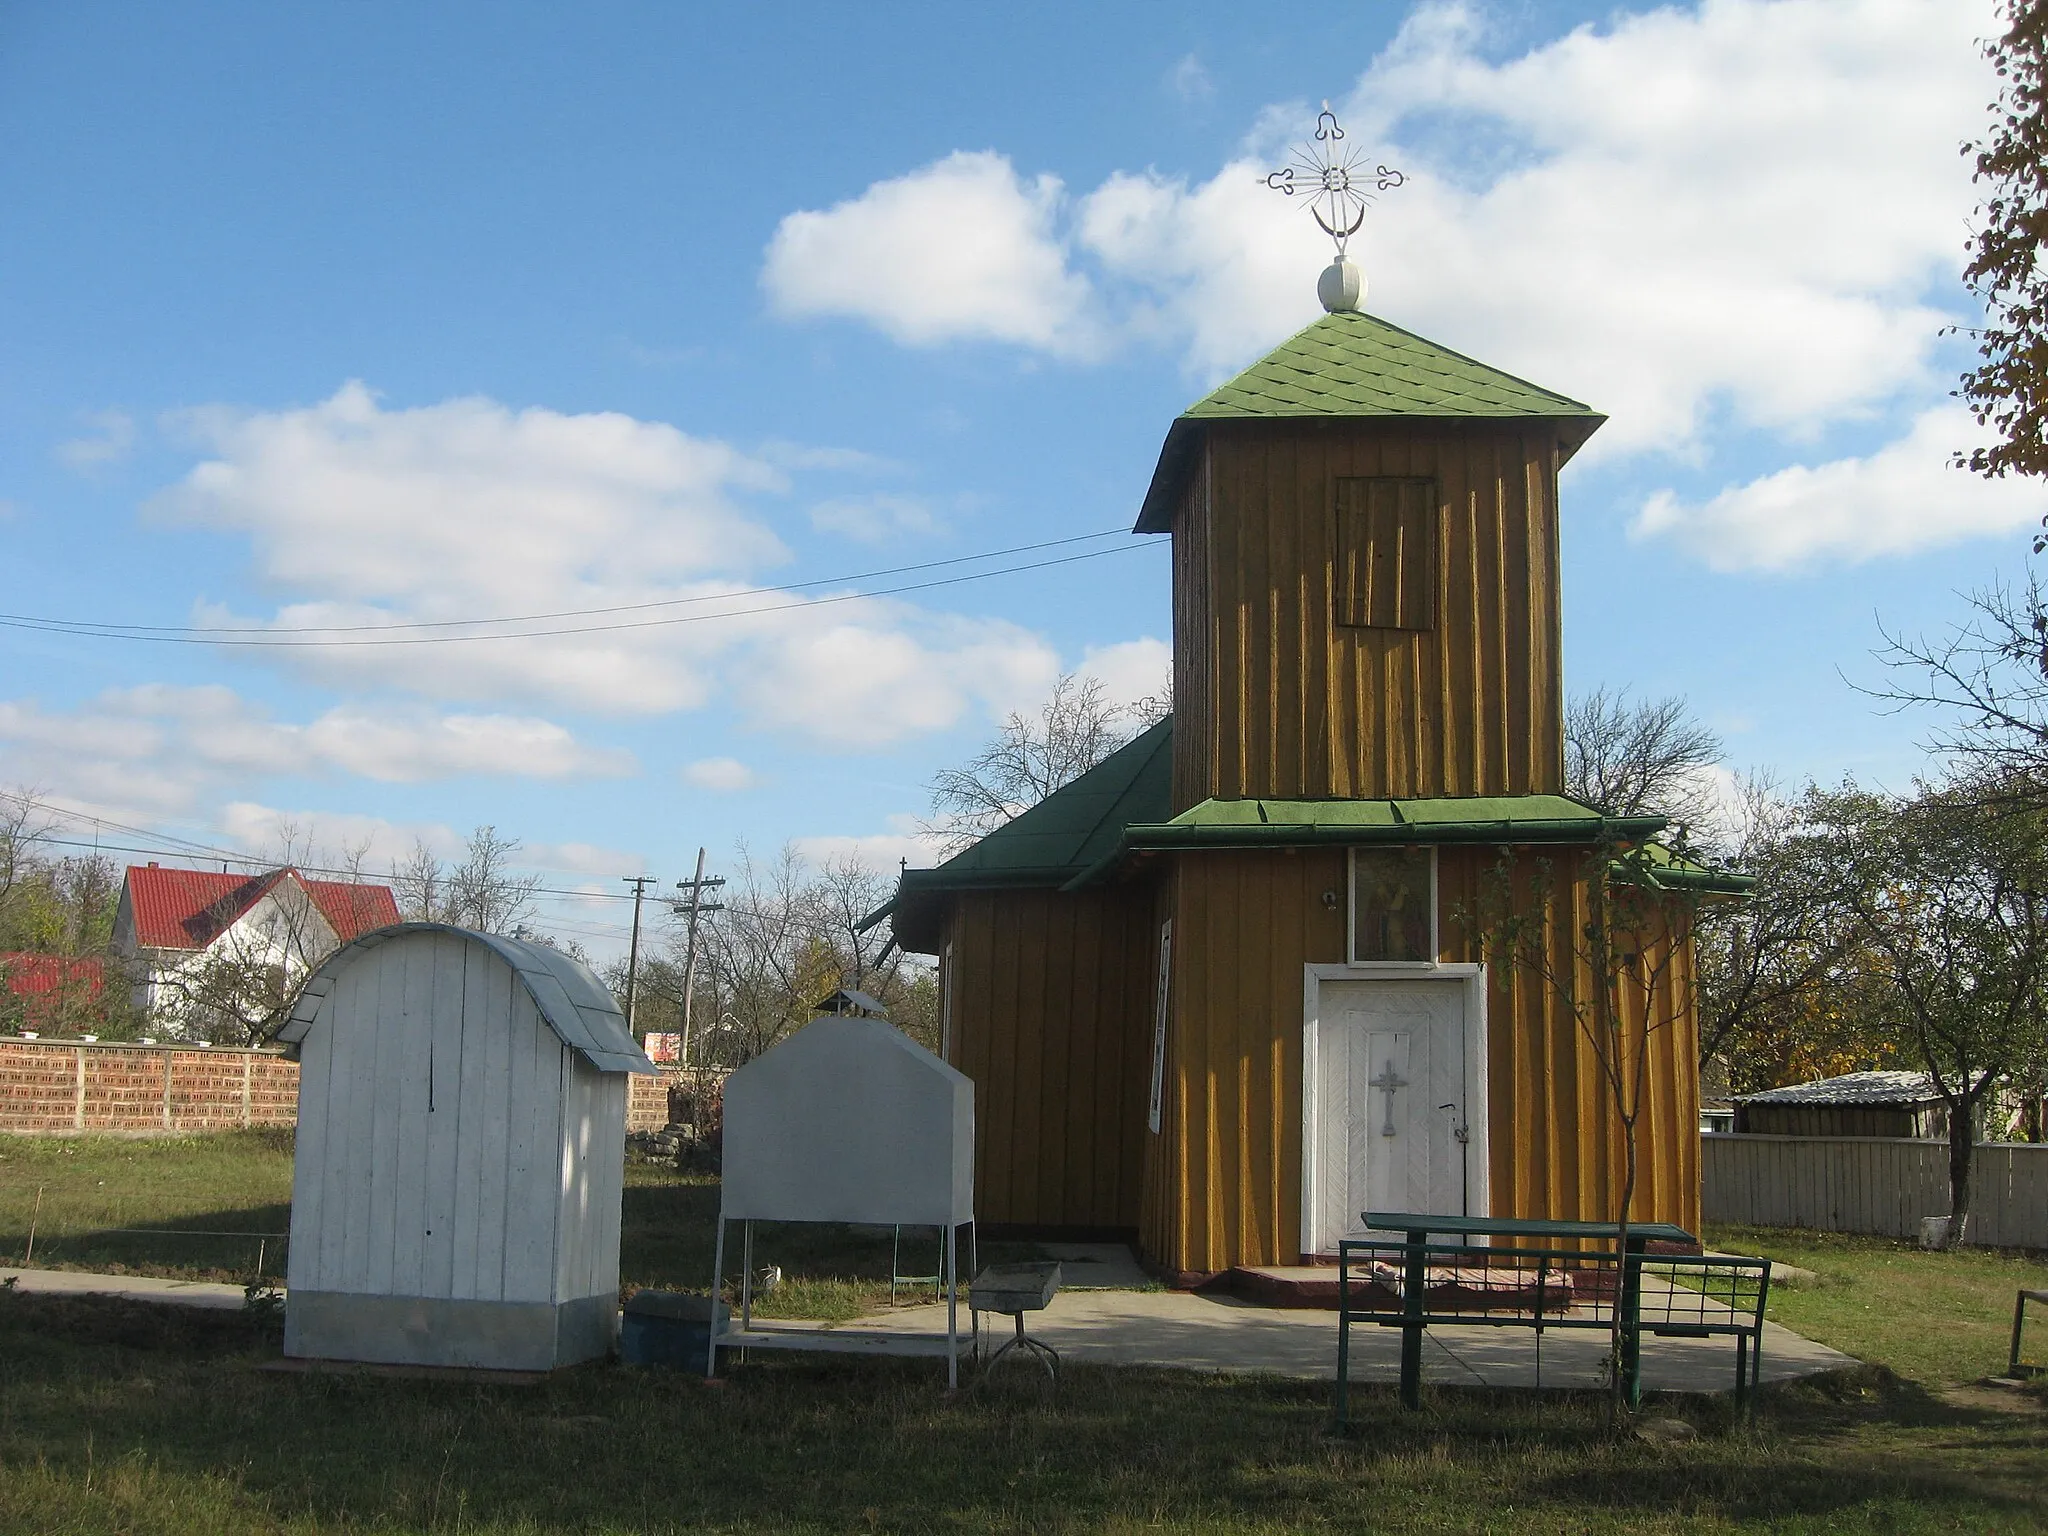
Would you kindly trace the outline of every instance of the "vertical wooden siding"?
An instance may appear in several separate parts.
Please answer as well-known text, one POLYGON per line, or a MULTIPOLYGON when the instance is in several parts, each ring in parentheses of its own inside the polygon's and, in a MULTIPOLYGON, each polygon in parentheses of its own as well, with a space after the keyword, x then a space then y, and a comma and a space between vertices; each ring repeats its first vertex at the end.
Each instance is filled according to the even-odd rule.
POLYGON ((1541 424, 1215 423, 1175 523, 1176 810, 1207 797, 1356 798, 1546 793, 1563 786, 1555 433, 1541 424), (1416 477, 1434 481, 1438 498, 1435 624, 1420 632, 1339 625, 1337 481, 1354 477, 1416 477))
MULTIPOLYGON (((1494 966, 1488 977, 1490 1177, 1495 1214, 1552 1219, 1614 1220, 1623 1183, 1626 1145, 1590 1034, 1554 985, 1535 975, 1494 966)), ((1693 946, 1681 917, 1664 937, 1652 970, 1661 967, 1648 1011, 1653 1017, 1637 1135, 1638 1175, 1631 1219, 1671 1221, 1697 1233, 1699 1217, 1697 1018, 1693 1006, 1693 946)), ((1439 855, 1441 959, 1448 962, 1480 960, 1479 948, 1456 918, 1482 905, 1482 883, 1492 878, 1501 850, 1475 847, 1442 850, 1439 855)), ((1560 923, 1549 936, 1550 968, 1561 976, 1573 965, 1572 935, 1587 918, 1582 880, 1571 891, 1569 932, 1560 923)), ((1641 991, 1624 987, 1623 1058, 1630 1061, 1646 1020, 1641 991)), ((1549 850, 1560 881, 1569 880, 1585 849, 1549 850)), ((1580 965, 1576 985, 1581 996, 1593 994, 1593 976, 1580 965)), ((1524 912, 1530 902, 1525 884, 1518 888, 1524 912)))
POLYGON ((1345 859, 1341 849, 1198 854, 1178 858, 1171 883, 1174 925, 1166 1086, 1162 1135, 1147 1138, 1147 1186, 1140 1242, 1148 1257, 1177 1272, 1212 1272, 1240 1264, 1292 1263, 1298 1258, 1301 1191, 1301 1048, 1305 962, 1333 963, 1344 960, 1344 907, 1324 905, 1322 892, 1343 890, 1345 859))
MULTIPOLYGON (((1301 1045, 1305 963, 1339 963, 1344 959, 1343 906, 1326 907, 1323 892, 1342 891, 1346 864, 1341 849, 1306 849, 1294 852, 1222 852, 1182 856, 1170 884, 1175 927, 1164 1134, 1147 1138, 1141 1241, 1148 1256, 1175 1271, 1211 1272, 1238 1265, 1299 1261, 1302 1152, 1301 1045)), ((1589 1043, 1561 1001, 1530 977, 1511 987, 1497 971, 1488 986, 1488 1075, 1493 1212, 1528 1217, 1611 1219, 1616 1211, 1623 1147, 1589 1043)), ((1689 1019, 1653 1034, 1634 1215, 1698 1228, 1699 1192, 1695 1034, 1689 1019)), ((1477 959, 1453 918, 1498 854, 1491 849, 1445 849, 1440 855, 1440 926, 1447 963, 1477 959)), ((1690 965, 1689 940, 1681 933, 1679 967, 1690 965)))
POLYGON ((950 1061, 976 1084, 976 1215, 982 1222, 1128 1230, 1137 1226, 1150 1064, 1152 978, 1157 957, 1151 888, 1128 886, 1068 895, 1048 890, 965 893, 956 901, 949 923, 954 988, 948 1000, 952 1021, 950 1061))

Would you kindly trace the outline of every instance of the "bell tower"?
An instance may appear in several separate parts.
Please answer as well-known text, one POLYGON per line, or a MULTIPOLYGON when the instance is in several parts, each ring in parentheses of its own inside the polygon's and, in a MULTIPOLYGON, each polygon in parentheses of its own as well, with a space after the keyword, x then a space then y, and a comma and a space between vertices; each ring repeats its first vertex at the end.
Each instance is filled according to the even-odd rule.
MULTIPOLYGON (((1280 191, 1311 190, 1316 220, 1339 246, 1317 287, 1326 315, 1188 409, 1171 427, 1135 531, 1172 533, 1175 718, 1172 809, 1177 813, 1203 800, 1489 797, 1563 792, 1558 469, 1605 419, 1589 407, 1440 346, 1362 311, 1365 284, 1343 249, 1364 211, 1356 166, 1333 151, 1343 132, 1326 109, 1311 151, 1267 180, 1280 191)), ((1399 185, 1400 174, 1378 167, 1377 186, 1399 185)))

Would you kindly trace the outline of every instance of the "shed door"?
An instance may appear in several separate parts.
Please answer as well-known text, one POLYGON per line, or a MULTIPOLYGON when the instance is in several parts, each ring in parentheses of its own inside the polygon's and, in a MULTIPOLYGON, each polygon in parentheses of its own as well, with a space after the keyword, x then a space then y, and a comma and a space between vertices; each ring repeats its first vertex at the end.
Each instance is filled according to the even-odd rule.
POLYGON ((1475 1127, 1462 1144, 1457 1133, 1469 1127, 1465 987, 1451 981, 1371 980, 1322 984, 1316 1046, 1316 1232, 1312 1241, 1328 1252, 1339 1238, 1366 1236, 1361 1214, 1368 1210, 1466 1214, 1480 1172, 1464 1160, 1482 1149, 1475 1127))

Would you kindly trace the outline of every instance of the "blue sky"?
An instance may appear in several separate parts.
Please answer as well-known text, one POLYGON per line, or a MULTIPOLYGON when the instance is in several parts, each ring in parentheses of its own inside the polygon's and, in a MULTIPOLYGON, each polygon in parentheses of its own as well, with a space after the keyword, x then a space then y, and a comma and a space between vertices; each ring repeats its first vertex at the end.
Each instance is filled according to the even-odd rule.
MULTIPOLYGON (((852 575, 1128 527, 1172 415, 1310 318, 1326 241, 1256 177, 1310 127, 1322 98, 1414 179, 1381 201, 1358 245, 1373 312, 1595 405, 1612 419, 1564 478, 1567 685, 1682 694, 1727 737, 1732 766, 1904 783, 1931 722, 1873 709, 1877 624, 1938 630, 1968 588, 2020 575, 2039 490, 1974 483, 1940 465, 1972 432, 1947 397, 1968 350, 1941 328, 1971 314, 1958 280, 1973 199, 1957 143, 1978 128, 1993 83, 1973 48, 1992 11, 1906 0, 1734 1, 1640 13, 1564 5, 1321 7, 1280 20, 1241 6, 1011 9, 463 5, 6 7, 0 19, 0 523, 8 614, 153 626, 389 625, 690 602, 706 622, 506 642, 234 649, 0 629, 0 788, 33 789, 112 844, 136 829, 258 853, 286 820, 331 849, 369 839, 375 861, 488 821, 522 838, 553 886, 607 888, 640 869, 678 879, 700 843, 914 858, 925 782, 1076 666, 1130 695, 1155 687, 1169 633, 1164 549, 1121 536, 1049 550, 1099 558, 892 597, 816 602, 889 584, 852 575), (823 581, 800 596, 734 597, 756 587, 823 581)), ((602 953, 615 946, 617 909, 558 899, 543 919, 602 953)))

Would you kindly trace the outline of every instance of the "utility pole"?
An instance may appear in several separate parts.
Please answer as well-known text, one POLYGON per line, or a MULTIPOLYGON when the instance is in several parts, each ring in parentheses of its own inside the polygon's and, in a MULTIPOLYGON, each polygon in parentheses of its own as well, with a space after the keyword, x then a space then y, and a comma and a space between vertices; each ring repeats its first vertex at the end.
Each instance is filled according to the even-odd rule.
MULTIPOLYGON (((686 957, 683 996, 682 1038, 679 1044, 678 1066, 687 1066, 688 1062, 694 994, 695 962, 699 918, 702 913, 722 910, 721 904, 703 902, 705 889, 722 887, 725 883, 722 877, 706 878, 704 874, 706 850, 701 846, 697 855, 694 879, 677 883, 677 889, 688 891, 686 957)), ((680 916, 685 912, 684 903, 676 902, 675 909, 680 916)))
POLYGON ((636 877, 622 877, 622 882, 634 887, 634 903, 629 956, 629 968, 626 991, 625 1010, 629 1033, 638 1038, 635 1023, 637 988, 637 960, 640 937, 642 905, 645 888, 655 882, 656 877, 643 875, 636 877))

